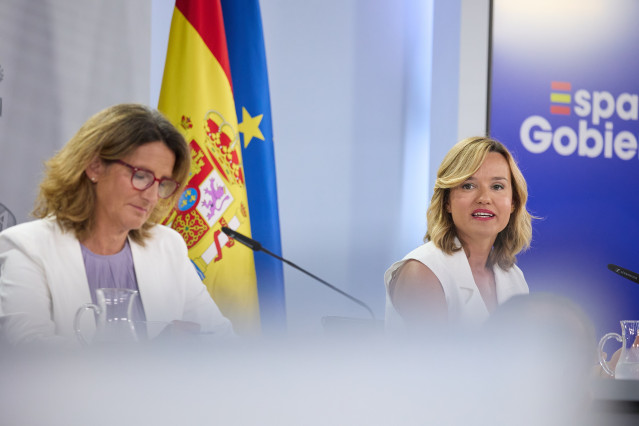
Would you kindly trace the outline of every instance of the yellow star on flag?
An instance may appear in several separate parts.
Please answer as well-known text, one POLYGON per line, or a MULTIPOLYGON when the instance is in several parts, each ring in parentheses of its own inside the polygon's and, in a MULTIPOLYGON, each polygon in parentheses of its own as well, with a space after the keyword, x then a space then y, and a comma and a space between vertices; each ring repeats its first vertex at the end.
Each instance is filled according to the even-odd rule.
POLYGON ((244 134, 244 147, 246 148, 253 137, 257 138, 261 140, 265 140, 264 136, 259 128, 259 126, 263 117, 263 114, 253 117, 252 118, 244 106, 242 109, 242 122, 238 126, 240 132, 244 134))

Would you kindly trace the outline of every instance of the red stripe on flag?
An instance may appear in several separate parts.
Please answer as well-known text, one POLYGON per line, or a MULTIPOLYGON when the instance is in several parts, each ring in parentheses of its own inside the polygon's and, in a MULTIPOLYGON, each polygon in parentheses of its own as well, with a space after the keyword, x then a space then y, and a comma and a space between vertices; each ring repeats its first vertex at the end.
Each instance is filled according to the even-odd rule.
POLYGON ((565 115, 570 115, 570 107, 568 106, 563 106, 551 105, 550 109, 550 113, 552 114, 565 115))
POLYGON ((176 7, 193 26, 222 67, 232 88, 232 83, 222 11, 220 0, 176 0, 176 7))
POLYGON ((568 91, 572 90, 571 89, 571 83, 567 82, 552 81, 551 84, 551 90, 568 91))

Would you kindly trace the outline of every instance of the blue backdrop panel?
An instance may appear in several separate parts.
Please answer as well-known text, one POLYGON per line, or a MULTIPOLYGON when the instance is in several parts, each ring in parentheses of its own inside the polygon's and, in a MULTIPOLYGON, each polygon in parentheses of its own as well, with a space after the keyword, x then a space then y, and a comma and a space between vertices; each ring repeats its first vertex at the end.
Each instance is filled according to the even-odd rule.
POLYGON ((534 221, 532 249, 519 257, 519 264, 526 276, 532 292, 549 291, 567 296, 582 305, 593 320, 599 334, 610 331, 619 332, 619 319, 639 319, 639 286, 609 271, 606 264, 611 263, 639 272, 639 192, 637 186, 639 175, 639 120, 637 116, 639 87, 639 26, 636 22, 639 12, 639 1, 628 0, 492 0, 491 71, 489 113, 490 134, 507 145, 513 152, 529 184, 529 208, 540 220, 534 221))

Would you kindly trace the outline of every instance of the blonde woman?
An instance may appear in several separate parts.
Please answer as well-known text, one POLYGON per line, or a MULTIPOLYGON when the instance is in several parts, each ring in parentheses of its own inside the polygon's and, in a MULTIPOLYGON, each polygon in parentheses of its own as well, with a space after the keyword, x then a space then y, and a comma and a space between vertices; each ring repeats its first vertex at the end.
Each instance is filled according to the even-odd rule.
POLYGON ((0 323, 5 338, 14 343, 73 338, 73 315, 82 304, 95 301, 97 288, 126 288, 140 292, 133 315, 138 320, 173 322, 176 327, 197 323, 205 331, 232 335, 231 324, 221 313, 202 283, 188 257, 187 248, 181 236, 170 228, 158 224, 169 207, 175 203, 188 177, 191 153, 182 135, 158 112, 139 104, 121 104, 106 109, 91 117, 56 155, 48 161, 34 212, 38 220, 11 227, 0 234, 0 323))
POLYGON ((431 325, 439 323, 480 324, 501 304, 514 295, 528 293, 528 286, 522 272, 515 264, 517 254, 528 247, 532 238, 531 216, 526 209, 527 187, 524 177, 507 149, 500 142, 484 137, 474 137, 460 141, 448 152, 439 168, 432 198, 427 213, 427 233, 424 239, 426 243, 406 255, 402 260, 394 263, 384 275, 387 292, 386 320, 389 326, 400 322, 407 326, 431 325))

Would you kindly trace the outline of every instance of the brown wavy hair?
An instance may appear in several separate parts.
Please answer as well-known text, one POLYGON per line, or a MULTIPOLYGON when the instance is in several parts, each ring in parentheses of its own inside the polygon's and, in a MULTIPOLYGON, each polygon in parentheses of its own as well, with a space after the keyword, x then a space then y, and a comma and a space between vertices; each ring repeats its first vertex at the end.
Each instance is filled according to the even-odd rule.
MULTIPOLYGON (((176 155, 172 176, 183 188, 188 178, 190 167, 190 150, 182 134, 158 111, 140 104, 120 104, 105 109, 90 117, 64 147, 45 163, 45 176, 41 183, 33 214, 36 218, 54 217, 62 229, 73 232, 79 240, 83 240, 91 233, 94 226, 94 217, 96 198, 95 187, 84 172, 95 157, 108 162, 126 157, 139 147, 150 142, 161 141, 176 155)), ((161 221, 170 208, 176 203, 181 191, 177 190, 173 196, 167 199, 160 199, 144 225, 139 229, 130 231, 129 236, 138 243, 142 244, 149 235, 149 229, 161 221)))
POLYGON ((526 181, 511 154, 504 145, 493 139, 486 137, 472 137, 460 141, 447 153, 438 170, 434 191, 427 213, 427 232, 423 241, 431 241, 440 249, 449 255, 461 249, 455 243, 457 232, 450 213, 445 209, 449 201, 450 189, 459 186, 475 173, 483 163, 488 153, 493 152, 501 154, 507 161, 510 167, 513 192, 513 198, 514 210, 505 229, 498 234, 488 258, 488 266, 496 264, 504 270, 509 269, 516 261, 516 255, 529 247, 532 237, 532 223, 533 216, 525 209, 528 195, 526 181))

